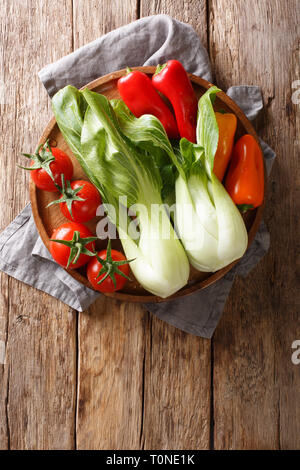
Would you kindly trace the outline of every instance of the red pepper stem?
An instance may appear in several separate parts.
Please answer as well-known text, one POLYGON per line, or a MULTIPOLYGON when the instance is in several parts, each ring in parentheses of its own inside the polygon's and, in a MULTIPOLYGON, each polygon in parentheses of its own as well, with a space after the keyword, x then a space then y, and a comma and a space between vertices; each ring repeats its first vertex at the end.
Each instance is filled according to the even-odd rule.
POLYGON ((157 75, 158 74, 166 67, 167 63, 162 64, 164 65, 157 65, 154 75, 157 75))
POLYGON ((132 69, 131 68, 127 66, 126 69, 126 74, 128 74, 132 72, 132 69))
POLYGON ((239 210, 242 214, 248 212, 246 211, 250 210, 254 209, 254 206, 251 204, 238 204, 237 206, 239 210))

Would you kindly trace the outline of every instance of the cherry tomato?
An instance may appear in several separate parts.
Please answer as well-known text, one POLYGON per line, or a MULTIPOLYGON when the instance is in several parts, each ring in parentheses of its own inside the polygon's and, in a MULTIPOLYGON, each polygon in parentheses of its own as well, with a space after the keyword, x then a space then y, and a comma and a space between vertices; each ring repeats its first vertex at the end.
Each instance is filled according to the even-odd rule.
POLYGON ((97 253, 97 256, 101 259, 107 261, 106 266, 103 266, 98 260, 96 256, 89 261, 87 268, 87 273, 88 279, 94 289, 103 293, 110 293, 122 289, 127 281, 129 273, 129 264, 118 264, 127 261, 125 256, 117 250, 111 249, 109 244, 108 248, 97 253), (109 275, 105 272, 99 276, 99 272, 104 267, 112 273, 109 275), (115 285, 111 276, 112 275, 115 280, 115 285), (117 273, 121 271, 123 275, 117 273), (105 279, 100 284, 101 279, 105 279))
MULTIPOLYGON (((49 166, 54 178, 55 183, 59 185, 61 184, 61 176, 63 173, 66 181, 71 179, 73 175, 73 166, 71 160, 67 154, 61 150, 55 147, 51 147, 51 151, 53 156, 55 160, 51 162, 49 166)), ((51 192, 56 192, 57 189, 53 181, 47 172, 45 168, 42 167, 38 169, 31 170, 31 177, 35 184, 39 189, 45 190, 51 192)), ((49 152, 48 148, 43 150, 43 155, 49 152)), ((33 160, 31 166, 37 162, 33 160)))
MULTIPOLYGON (((101 203, 101 198, 99 193, 96 187, 91 183, 87 181, 82 180, 71 181, 70 186, 71 190, 70 194, 70 198, 71 214, 68 208, 68 203, 64 202, 60 203, 60 207, 61 211, 66 218, 72 221, 77 222, 87 222, 97 215, 96 214, 97 209, 101 203), (76 200, 76 198, 80 198, 84 200, 76 200), (81 187, 83 188, 78 191, 77 189, 81 187), (74 197, 74 200, 71 198, 74 197)), ((65 197, 68 197, 68 187, 65 193, 65 197)), ((64 199, 64 194, 60 197, 64 199)))
POLYGON ((94 242, 96 238, 88 228, 81 224, 73 222, 68 222, 63 224, 53 231, 50 243, 50 252, 55 261, 62 266, 70 269, 74 269, 84 265, 91 259, 90 257, 95 255, 95 246, 94 242), (73 262, 75 257, 78 257, 75 263, 73 262), (63 243, 67 242, 67 245, 63 243))

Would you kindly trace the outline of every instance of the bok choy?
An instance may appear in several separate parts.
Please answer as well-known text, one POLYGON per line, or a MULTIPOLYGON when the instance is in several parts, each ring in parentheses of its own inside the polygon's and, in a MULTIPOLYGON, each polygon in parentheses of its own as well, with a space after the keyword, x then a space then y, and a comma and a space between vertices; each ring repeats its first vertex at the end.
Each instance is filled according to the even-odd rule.
MULTIPOLYGON (((112 222, 116 224, 125 254, 128 259, 134 259, 130 266, 136 278, 145 289, 154 294, 164 298, 173 294, 187 283, 189 274, 189 263, 184 250, 171 224, 161 199, 162 181, 156 161, 150 154, 155 145, 146 146, 138 145, 139 134, 142 142, 146 126, 136 121, 131 125, 131 132, 122 128, 121 121, 117 117, 111 104, 104 96, 87 90, 80 92, 72 87, 66 87, 55 95, 52 101, 52 106, 58 125, 71 149, 79 161, 87 175, 98 188, 102 196, 108 215, 112 222), (127 208, 134 210, 138 221, 138 231, 136 235, 132 229, 132 221, 127 214, 127 208)), ((164 141, 170 145, 161 124, 156 130, 157 140, 162 132, 164 141)), ((151 125, 156 126, 156 117, 151 125)), ((160 150, 158 145, 156 158, 160 150)), ((123 124, 127 117, 123 116, 123 124)))
POLYGON ((248 237, 244 223, 239 211, 223 186, 213 173, 214 158, 218 143, 219 133, 212 102, 220 90, 216 87, 212 87, 200 98, 197 125, 197 144, 193 144, 185 139, 181 139, 179 148, 172 147, 160 123, 154 116, 146 115, 136 119, 121 100, 114 100, 112 104, 123 132, 128 137, 138 146, 147 149, 159 168, 163 179, 163 188, 162 195, 167 201, 174 185, 176 194, 175 215, 175 225, 191 264, 200 271, 213 272, 229 264, 243 255, 247 247, 248 237))
POLYGON ((218 127, 212 103, 216 95, 220 90, 216 87, 212 87, 199 99, 197 126, 197 144, 193 144, 182 138, 180 144, 181 162, 173 158, 179 174, 176 183, 176 202, 175 225, 182 241, 192 266, 201 271, 214 272, 226 266, 243 255, 246 251, 248 240, 247 231, 240 213, 225 189, 213 172, 214 158, 218 143, 218 127))

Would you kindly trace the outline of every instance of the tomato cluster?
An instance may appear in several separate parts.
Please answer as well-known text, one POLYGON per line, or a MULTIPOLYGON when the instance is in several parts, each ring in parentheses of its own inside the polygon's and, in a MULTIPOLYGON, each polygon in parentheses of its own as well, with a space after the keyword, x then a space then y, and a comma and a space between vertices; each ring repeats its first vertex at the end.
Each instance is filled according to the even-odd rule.
POLYGON ((61 197, 48 205, 58 204, 62 213, 69 221, 61 225, 53 231, 50 242, 50 252, 55 261, 65 268, 74 269, 87 265, 87 276, 94 289, 107 294, 122 289, 129 276, 129 262, 123 254, 111 249, 110 240, 106 249, 98 252, 95 251, 95 242, 97 238, 82 222, 87 222, 96 216, 96 211, 101 202, 101 197, 96 187, 87 180, 77 180, 71 181, 73 174, 73 165, 68 155, 60 149, 50 146, 47 140, 45 145, 38 148, 35 154, 22 154, 31 160, 31 166, 24 169, 31 170, 31 177, 37 187, 42 190, 61 193, 61 197))

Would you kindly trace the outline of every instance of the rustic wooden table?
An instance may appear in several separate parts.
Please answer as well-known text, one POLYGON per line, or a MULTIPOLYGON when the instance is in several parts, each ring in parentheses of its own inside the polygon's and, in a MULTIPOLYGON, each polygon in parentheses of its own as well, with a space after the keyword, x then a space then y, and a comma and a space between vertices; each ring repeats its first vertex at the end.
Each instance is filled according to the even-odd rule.
POLYGON ((15 162, 21 162, 20 152, 34 147, 51 114, 49 100, 36 75, 39 69, 108 31, 143 16, 165 13, 192 25, 209 51, 214 71, 214 81, 223 89, 236 84, 253 84, 262 86, 265 108, 257 125, 260 135, 276 150, 278 157, 269 180, 265 219, 271 233, 271 250, 247 279, 236 279, 221 321, 211 341, 188 335, 162 322, 138 305, 100 299, 84 314, 74 311, 55 299, 1 273, 0 280, 0 340, 6 347, 6 362, 0 365, 0 448, 23 449, 281 449, 300 448, 300 367, 291 362, 293 340, 300 339, 298 268, 296 263, 299 211, 299 80, 299 40, 300 0, 3 0, 0 11, 0 72, 1 144, 0 175, 3 200, 0 212, 0 230, 4 229, 28 201, 28 173, 16 170, 15 162))

